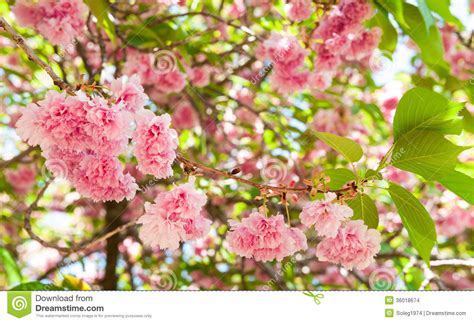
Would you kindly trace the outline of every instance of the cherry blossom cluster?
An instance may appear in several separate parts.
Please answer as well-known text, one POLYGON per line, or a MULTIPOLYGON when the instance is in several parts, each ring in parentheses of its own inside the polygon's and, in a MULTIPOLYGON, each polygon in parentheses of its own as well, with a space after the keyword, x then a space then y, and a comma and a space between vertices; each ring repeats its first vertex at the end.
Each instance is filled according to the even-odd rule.
POLYGON ((287 14, 289 19, 297 22, 302 21, 308 19, 311 15, 313 11, 312 6, 312 1, 310 0, 289 0, 287 4, 287 14))
POLYGON ((124 66, 124 73, 128 75, 136 74, 140 76, 144 86, 148 86, 152 92, 156 92, 156 94, 151 96, 164 96, 171 93, 176 93, 182 91, 186 84, 186 75, 178 70, 175 54, 167 51, 159 52, 155 55, 147 53, 142 53, 133 49, 129 49, 127 55, 127 60, 124 66))
MULTIPOLYGON (((267 63, 263 74, 269 71, 268 67, 273 67, 270 82, 273 88, 281 94, 290 94, 308 87, 323 90, 329 87, 339 68, 345 62, 358 62, 365 66, 369 66, 369 61, 380 40, 381 30, 377 28, 367 29, 363 26, 363 21, 369 18, 372 14, 371 4, 364 0, 344 0, 323 18, 319 26, 313 33, 311 47, 317 55, 314 65, 314 70, 310 73, 304 65, 305 58, 309 55, 309 51, 301 46, 296 37, 286 33, 272 32, 271 36, 258 46, 256 50, 256 57, 267 63)), ((311 1, 295 0, 288 3, 288 15, 291 20, 299 21, 308 18, 312 12, 311 1)), ((253 81, 259 77, 252 77, 253 81)))
POLYGON ((52 43, 56 45, 67 45, 72 43, 75 37, 81 34, 85 26, 88 9, 82 0, 40 0, 36 1, 26 0, 17 0, 15 5, 12 7, 12 11, 19 23, 25 26, 30 27, 35 29, 52 43))
POLYGON ((125 151, 133 132, 133 120, 137 120, 138 126, 134 137, 137 141, 135 152, 139 161, 139 169, 148 174, 157 174, 156 167, 161 167, 170 175, 170 166, 175 157, 175 153, 169 151, 177 147, 176 132, 169 128, 169 115, 156 117, 156 120, 168 120, 168 123, 160 124, 153 119, 154 113, 143 108, 147 98, 137 76, 133 76, 127 79, 123 78, 111 82, 112 97, 108 99, 98 96, 91 97, 80 91, 74 96, 48 91, 44 100, 28 105, 16 125, 19 136, 31 145, 39 145, 46 160, 46 167, 56 176, 70 180, 79 193, 96 201, 132 199, 138 187, 133 177, 128 173, 124 174, 123 167, 118 156, 125 151), (156 166, 157 161, 164 165, 156 166), (148 124, 142 120, 151 120, 148 124), (145 144, 143 140, 150 140, 145 144), (156 165, 153 169, 150 165, 156 165))
POLYGON ((315 71, 312 77, 312 86, 316 87, 320 89, 324 89, 330 86, 332 77, 334 77, 338 68, 343 62, 350 61, 356 61, 367 65, 373 51, 377 48, 381 35, 381 30, 377 28, 367 29, 363 26, 363 21, 371 17, 373 11, 370 4, 364 0, 344 0, 328 14, 324 17, 319 26, 314 32, 312 36, 316 41, 312 47, 317 53, 317 57, 315 63, 315 71))
POLYGON ((461 45, 457 36, 456 35, 454 27, 449 25, 445 25, 444 27, 440 29, 442 37, 445 52, 444 56, 447 61, 450 65, 453 75, 456 75, 459 79, 464 80, 469 80, 472 76, 472 71, 474 68, 474 51, 461 45))
POLYGON ((317 245, 316 255, 320 261, 327 261, 341 265, 350 271, 354 268, 361 270, 370 265, 374 260, 374 256, 379 252, 382 239, 380 233, 374 229, 369 229, 361 219, 344 223, 338 230, 337 235, 332 238, 325 238, 317 245))
POLYGON ((301 222, 308 227, 314 226, 319 236, 323 237, 323 240, 318 244, 316 252, 317 257, 322 261, 327 261, 339 264, 350 270, 354 268, 363 269, 373 262, 373 258, 380 248, 381 237, 379 232, 374 229, 368 229, 362 220, 348 221, 353 214, 352 209, 346 205, 336 202, 336 193, 326 193, 324 199, 306 203, 300 215, 301 222))
POLYGON ((175 151, 178 146, 178 137, 177 133, 174 129, 170 129, 171 117, 167 114, 157 116, 149 110, 145 110, 139 117, 137 121, 137 128, 133 137, 135 144, 134 152, 138 162, 138 169, 143 173, 152 175, 159 179, 167 178, 172 175, 172 164, 176 157, 175 151))
POLYGON ((25 194, 35 185, 37 172, 36 172, 35 168, 27 165, 23 165, 15 169, 9 169, 5 171, 5 177, 7 181, 11 184, 15 192, 22 195, 25 194))
POLYGON ((270 81, 274 89, 283 94, 290 94, 302 89, 308 84, 309 73, 304 66, 304 58, 308 55, 308 51, 301 47, 296 37, 288 34, 281 34, 276 32, 272 32, 271 37, 259 45, 256 51, 256 57, 263 61, 269 60, 273 67, 273 69, 270 81))
POLYGON ((152 247, 174 250, 178 248, 181 241, 195 240, 204 237, 208 234, 211 222, 202 213, 202 209, 207 201, 206 195, 197 191, 194 187, 195 178, 191 177, 188 183, 182 184, 169 191, 159 193, 156 197, 154 203, 145 203, 145 214, 139 218, 138 223, 143 225, 140 230, 140 239, 146 244, 152 247))
POLYGON ((248 217, 243 219, 242 222, 230 221, 231 227, 226 239, 231 250, 242 257, 253 258, 258 261, 269 261, 276 260, 280 261, 285 257, 289 256, 300 250, 307 250, 307 242, 306 237, 302 231, 296 228, 291 228, 286 225, 282 214, 268 217, 259 212, 252 212, 248 217))

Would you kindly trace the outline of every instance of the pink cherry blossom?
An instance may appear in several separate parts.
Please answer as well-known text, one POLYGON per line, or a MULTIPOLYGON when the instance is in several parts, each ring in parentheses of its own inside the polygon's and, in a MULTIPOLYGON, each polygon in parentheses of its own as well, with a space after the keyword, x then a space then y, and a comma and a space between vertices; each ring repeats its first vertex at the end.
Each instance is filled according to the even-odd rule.
POLYGON ((117 157, 126 147, 132 131, 127 111, 123 107, 124 101, 114 105, 99 96, 90 98, 80 91, 76 96, 69 96, 52 91, 48 91, 44 100, 29 105, 17 122, 17 132, 23 140, 27 141, 31 145, 39 145, 46 159, 46 166, 55 176, 65 178, 71 181, 79 193, 96 201, 131 199, 135 196, 135 192, 138 188, 133 177, 128 174, 123 174, 123 168, 117 157))
POLYGON ((267 217, 258 212, 253 212, 248 217, 243 219, 241 223, 234 221, 230 221, 231 229, 226 239, 229 244, 230 249, 242 257, 253 258, 258 261, 271 261, 275 259, 280 261, 285 257, 291 255, 300 250, 307 248, 306 237, 299 229, 286 227, 282 214, 278 214, 271 217, 267 217))
POLYGON ((465 209, 457 205, 451 205, 437 209, 435 215, 435 221, 438 234, 447 237, 454 237, 464 232, 468 228, 472 228, 472 224, 474 219, 474 210, 472 207, 469 209, 465 209))
POLYGON ((138 162, 138 168, 142 173, 154 175, 157 178, 167 178, 173 174, 171 166, 176 156, 175 150, 177 149, 178 143, 177 133, 174 129, 170 129, 171 117, 167 114, 159 116, 155 116, 153 112, 145 110, 138 121, 137 128, 133 136, 133 141, 135 144, 134 152, 138 162))
POLYGON ((36 176, 37 172, 34 168, 26 165, 18 167, 17 169, 7 169, 5 172, 5 177, 7 181, 13 188, 15 192, 22 195, 27 193, 34 187, 36 180, 36 176))
POLYGON ((362 220, 350 221, 340 227, 335 237, 326 237, 317 245, 316 255, 320 261, 327 261, 344 266, 346 269, 351 270, 354 268, 361 270, 369 266, 374 260, 373 258, 380 249, 381 237, 380 233, 374 229, 368 229, 362 220))
POLYGON ((188 183, 179 185, 170 191, 159 193, 156 198, 153 204, 149 203, 145 204, 145 214, 139 218, 138 223, 143 225, 140 229, 140 239, 146 244, 152 247, 158 246, 162 249, 167 249, 174 250, 178 248, 181 241, 195 240, 206 236, 209 231, 211 221, 205 218, 202 213, 202 209, 207 201, 207 196, 199 192, 194 187, 195 178, 191 177, 188 183))
POLYGON ((286 34, 280 34, 276 32, 272 32, 271 36, 260 45, 257 48, 256 56, 262 60, 270 60, 274 68, 270 80, 272 87, 282 94, 289 94, 301 90, 307 85, 309 77, 309 73, 304 66, 304 60, 308 53, 306 49, 302 48, 294 36, 286 34))
POLYGON ((291 94, 297 91, 303 90, 306 86, 308 82, 309 78, 309 72, 294 72, 282 71, 275 69, 270 78, 270 82, 275 90, 282 94, 291 94))
POLYGON ((186 100, 178 102, 174 108, 172 116, 172 122, 173 126, 179 129, 190 129, 196 127, 199 123, 199 117, 196 111, 190 102, 186 100))
POLYGON ((157 76, 154 65, 154 59, 153 55, 144 53, 140 53, 139 51, 132 49, 127 50, 127 59, 125 63, 123 68, 123 72, 127 75, 131 76, 137 74, 140 79, 144 85, 153 85, 156 81, 157 76))
POLYGON ((246 7, 244 1, 245 0, 234 0, 231 6, 228 8, 227 13, 228 14, 230 18, 235 19, 239 18, 244 15, 246 11, 246 7))
POLYGON ((381 30, 377 28, 368 30, 364 28, 363 21, 371 17, 373 11, 370 4, 364 0, 344 0, 328 14, 324 16, 318 27, 313 34, 314 42, 312 47, 317 53, 315 64, 315 72, 319 73, 323 71, 328 72, 334 72, 345 62, 358 62, 363 66, 367 66, 367 62, 371 55, 378 45, 381 35, 381 30))
POLYGON ((310 17, 312 13, 312 4, 311 0, 289 0, 288 3, 288 8, 287 15, 288 13, 288 18, 293 21, 301 21, 306 19, 310 17))
POLYGON ((346 205, 340 204, 336 201, 336 193, 326 193, 324 200, 320 200, 309 202, 304 206, 300 215, 301 223, 308 227, 314 226, 319 236, 334 237, 337 235, 339 227, 340 227, 345 219, 350 218, 353 214, 352 209, 346 205))
POLYGON ((177 93, 183 90, 186 84, 185 75, 176 69, 174 70, 163 74, 159 73, 157 74, 155 80, 155 87, 160 91, 167 94, 170 93, 177 93))
POLYGON ((212 69, 209 65, 205 65, 203 66, 195 67, 190 69, 188 72, 189 79, 192 85, 196 86, 197 87, 206 87, 209 83, 212 69))
POLYGON ((83 157, 79 164, 78 168, 73 171, 73 182, 78 192, 84 196, 90 198, 95 201, 107 201, 114 200, 118 202, 125 198, 129 200, 133 199, 138 188, 133 177, 128 174, 123 174, 122 166, 117 158, 104 156, 98 157, 92 155, 88 155, 83 157))
POLYGON ((122 77, 111 82, 111 89, 114 93, 116 100, 116 104, 123 104, 124 109, 130 112, 134 113, 142 109, 145 105, 146 101, 148 98, 143 89, 140 79, 138 75, 134 74, 126 80, 122 77))
POLYGON ((61 45, 65 46, 73 42, 74 38, 80 35, 85 26, 86 18, 88 10, 82 0, 40 0, 36 2, 28 0, 18 0, 12 10, 16 17, 19 23, 25 26, 34 28, 55 45, 61 45))

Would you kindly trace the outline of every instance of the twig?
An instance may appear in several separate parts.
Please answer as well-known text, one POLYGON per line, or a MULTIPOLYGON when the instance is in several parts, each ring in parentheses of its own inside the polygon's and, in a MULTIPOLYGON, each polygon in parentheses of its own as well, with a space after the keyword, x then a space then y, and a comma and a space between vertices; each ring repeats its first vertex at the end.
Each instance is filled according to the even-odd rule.
POLYGON ((2 17, 0 17, 0 28, 4 29, 11 37, 15 42, 27 55, 29 60, 33 61, 41 67, 52 79, 55 85, 56 85, 64 91, 71 95, 75 95, 74 89, 63 80, 53 71, 51 67, 38 57, 34 51, 27 45, 23 37, 17 33, 13 27, 2 17))
POLYGON ((70 247, 62 247, 50 242, 46 241, 40 237, 33 231, 31 223, 31 214, 33 210, 37 208, 38 203, 51 183, 51 181, 48 181, 38 194, 35 200, 29 207, 25 212, 24 223, 25 229, 30 237, 34 240, 40 243, 42 246, 55 249, 61 252, 71 253, 75 252, 79 252, 87 249, 106 240, 115 235, 135 225, 137 220, 132 221, 120 226, 109 232, 97 238, 93 238, 79 244, 76 244, 70 247))
MULTIPOLYGON (((301 188, 282 186, 275 186, 263 184, 256 183, 252 181, 236 176, 229 172, 213 168, 193 161, 187 159, 180 154, 178 154, 176 159, 180 162, 184 164, 185 171, 188 170, 199 169, 205 172, 219 176, 219 177, 230 178, 242 183, 255 187, 262 191, 275 192, 283 193, 284 192, 292 192, 297 193, 310 192, 313 188, 312 186, 308 186, 301 188)), ((341 189, 335 190, 318 190, 319 193, 334 192, 339 193, 349 191, 355 189, 352 187, 346 187, 341 189)))
POLYGON ((16 162, 19 162, 31 152, 36 148, 34 147, 29 147, 29 148, 22 152, 16 156, 9 160, 4 161, 0 162, 0 169, 6 168, 10 165, 16 162))

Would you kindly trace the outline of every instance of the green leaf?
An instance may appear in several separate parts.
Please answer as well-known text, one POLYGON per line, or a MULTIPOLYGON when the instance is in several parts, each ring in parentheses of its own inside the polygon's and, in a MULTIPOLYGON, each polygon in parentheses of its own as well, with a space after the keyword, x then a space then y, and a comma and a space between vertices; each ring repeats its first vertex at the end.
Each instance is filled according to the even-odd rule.
POLYGON ((446 176, 438 181, 445 187, 472 205, 474 205, 474 178, 471 177, 463 173, 457 171, 453 171, 446 176))
POLYGON ((9 251, 3 247, 0 247, 0 267, 3 267, 5 271, 7 278, 8 284, 11 285, 21 283, 22 279, 21 271, 17 264, 15 260, 9 251))
POLYGON ((435 21, 427 4, 425 0, 417 0, 419 11, 420 9, 421 14, 423 17, 424 24, 427 32, 429 33, 430 31, 431 26, 433 26, 435 21))
POLYGON ((370 228, 377 228, 379 220, 378 213, 376 206, 372 199, 367 195, 358 193, 355 199, 348 202, 349 207, 353 209, 354 214, 352 218, 353 220, 362 219, 366 225, 370 228))
POLYGON ((382 180, 383 178, 381 174, 372 169, 368 169, 365 174, 364 178, 367 179, 373 179, 382 180))
POLYGON ((467 108, 465 108, 461 110, 462 111, 458 114, 462 117, 463 129, 468 132, 473 133, 474 133, 474 115, 471 114, 467 108))
POLYGON ((387 13, 380 10, 366 23, 367 27, 378 27, 382 29, 383 33, 378 47, 382 50, 392 53, 395 51, 397 43, 398 37, 398 33, 388 18, 387 13))
POLYGON ((11 291, 60 291, 65 290, 61 287, 59 287, 52 284, 44 284, 40 282, 36 281, 32 282, 30 282, 18 285, 11 289, 11 291))
POLYGON ((114 25, 110 19, 108 15, 109 5, 107 0, 84 0, 90 9, 92 13, 96 18, 98 23, 98 26, 104 29, 106 33, 113 43, 114 45, 116 41, 116 37, 114 25))
POLYGON ((393 122, 394 136, 396 140, 402 135, 411 131, 422 130, 432 130, 444 134, 459 134, 462 128, 461 119, 458 115, 464 104, 450 102, 441 95, 425 88, 417 87, 406 92, 401 99, 397 107, 393 122))
POLYGON ((331 181, 328 184, 329 188, 332 190, 338 189, 342 188, 344 184, 348 183, 348 182, 356 180, 356 178, 353 172, 347 169, 341 168, 337 168, 339 169, 329 169, 324 171, 324 174, 330 177, 331 181))
POLYGON ((360 145, 354 141, 350 139, 335 135, 330 133, 320 132, 316 132, 315 134, 318 138, 324 142, 332 148, 344 156, 348 161, 353 162, 357 162, 362 157, 363 151, 360 145))
POLYGON ((453 171, 456 165, 458 154, 469 147, 460 147, 455 145, 438 133, 431 131, 411 131, 397 140, 391 156, 391 161, 392 165, 400 169, 412 172, 421 175, 427 180, 437 180, 446 176, 453 171))
POLYGON ((411 37, 421 50, 421 57, 424 62, 441 76, 447 76, 449 73, 449 66, 444 57, 444 49, 440 33, 435 24, 430 27, 428 32, 425 28, 420 28, 420 22, 424 21, 423 15, 417 7, 404 2, 403 9, 404 20, 402 21, 396 17, 395 18, 404 32, 411 37), (402 23, 405 22, 406 26, 402 23))
POLYGON ((429 265, 430 259, 431 251, 437 240, 435 225, 429 214, 417 198, 404 188, 394 183, 390 183, 389 192, 398 210, 404 226, 408 232, 412 246, 416 249, 423 260, 429 265))
POLYGON ((404 27, 408 28, 408 27, 405 21, 403 10, 403 0, 377 0, 376 2, 382 7, 386 10, 391 13, 401 26, 404 27))
POLYGON ((457 18, 451 14, 450 9, 450 0, 426 0, 426 2, 429 8, 430 9, 434 12, 435 12, 446 22, 454 24, 460 31, 464 30, 464 26, 462 22, 457 18))

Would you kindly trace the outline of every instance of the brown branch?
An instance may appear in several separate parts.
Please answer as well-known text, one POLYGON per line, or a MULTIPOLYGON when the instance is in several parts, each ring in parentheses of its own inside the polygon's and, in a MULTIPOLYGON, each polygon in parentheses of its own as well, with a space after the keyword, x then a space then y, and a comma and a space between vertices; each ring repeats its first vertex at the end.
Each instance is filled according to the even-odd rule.
POLYGON ((64 91, 71 95, 75 95, 74 89, 62 79, 53 71, 51 67, 38 57, 36 53, 26 43, 23 37, 17 33, 15 29, 2 17, 0 17, 0 28, 4 29, 11 37, 15 42, 19 48, 20 48, 26 53, 29 60, 34 62, 40 66, 52 79, 55 85, 56 85, 64 91))
MULTIPOLYGON (((107 243, 105 248, 106 254, 106 265, 104 277, 102 284, 103 290, 117 290, 118 277, 116 271, 118 261, 119 253, 118 249, 120 241, 120 237, 117 235, 112 235, 106 239, 107 243)), ((121 219, 121 215, 127 206, 126 200, 120 203, 112 202, 105 202, 106 214, 106 218, 105 231, 112 232, 120 227, 121 219)))
POLYGON ((3 161, 0 162, 0 169, 6 168, 12 164, 20 161, 25 157, 36 148, 34 147, 29 147, 29 148, 22 152, 16 156, 9 160, 3 161))
POLYGON ((31 223, 31 214, 33 210, 37 208, 39 200, 43 197, 44 193, 51 183, 51 181, 48 181, 38 194, 35 200, 28 208, 25 213, 24 221, 24 225, 25 229, 30 237, 34 240, 38 242, 43 246, 47 248, 55 249, 61 252, 70 253, 76 253, 90 248, 95 245, 105 241, 109 239, 115 235, 128 229, 136 224, 136 220, 127 223, 120 226, 116 227, 109 231, 105 234, 91 239, 78 244, 75 244, 70 247, 63 247, 59 246, 55 243, 49 242, 43 239, 36 234, 33 230, 31 223))
MULTIPOLYGON (((177 154, 177 160, 183 164, 185 171, 188 170, 199 169, 207 173, 215 175, 219 177, 229 178, 248 185, 257 188, 262 191, 272 192, 277 193, 289 192, 298 193, 311 192, 314 188, 311 186, 307 186, 302 188, 282 186, 275 186, 263 184, 256 183, 252 181, 236 176, 229 172, 213 168, 187 159, 180 154, 177 154)), ((334 190, 318 190, 319 193, 323 193, 330 192, 340 193, 349 191, 354 190, 354 187, 345 187, 345 188, 334 190)))

